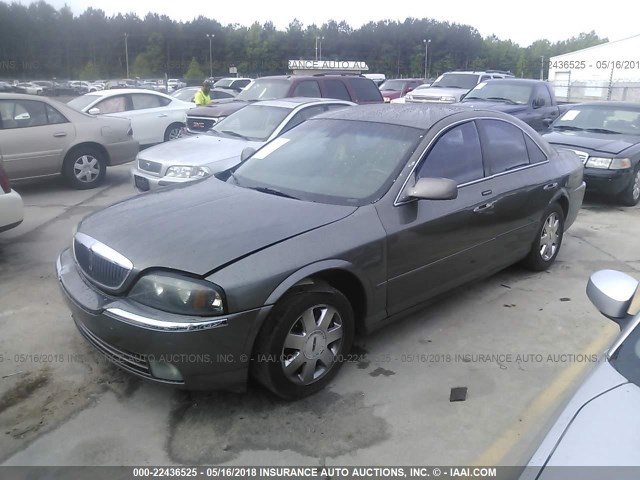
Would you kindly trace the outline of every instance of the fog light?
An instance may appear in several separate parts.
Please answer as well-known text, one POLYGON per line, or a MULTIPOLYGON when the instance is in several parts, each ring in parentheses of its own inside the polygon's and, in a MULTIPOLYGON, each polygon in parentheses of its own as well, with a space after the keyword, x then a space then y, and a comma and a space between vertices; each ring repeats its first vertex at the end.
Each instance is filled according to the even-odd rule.
POLYGON ((150 369, 153 376, 159 379, 177 382, 183 382, 184 380, 182 375, 176 366, 170 363, 160 360, 150 360, 149 363, 150 369))

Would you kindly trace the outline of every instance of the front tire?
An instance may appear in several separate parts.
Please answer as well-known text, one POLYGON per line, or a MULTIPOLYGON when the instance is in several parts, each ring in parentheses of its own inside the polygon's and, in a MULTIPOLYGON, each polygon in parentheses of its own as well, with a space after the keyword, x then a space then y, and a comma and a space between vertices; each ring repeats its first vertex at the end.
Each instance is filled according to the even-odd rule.
POLYGON ((98 149, 91 147, 79 147, 68 153, 63 164, 63 174, 72 187, 80 190, 94 188, 100 185, 103 181, 106 174, 106 161, 104 155, 98 149))
POLYGON ((543 220, 536 234, 536 238, 528 255, 523 262, 526 267, 535 271, 543 271, 548 269, 554 262, 559 252, 563 238, 564 232, 564 212, 558 203, 553 203, 544 211, 543 220))
POLYGON ((637 205, 640 201, 640 164, 635 168, 633 176, 629 184, 625 190, 621 193, 619 197, 619 201, 622 205, 629 206, 633 206, 637 205))
POLYGON ((254 377, 275 394, 286 399, 296 399, 308 396, 324 388, 336 375, 352 345, 354 333, 354 317, 352 308, 346 297, 339 291, 327 285, 315 285, 297 288, 288 293, 276 304, 261 331, 254 350, 252 369, 254 377))

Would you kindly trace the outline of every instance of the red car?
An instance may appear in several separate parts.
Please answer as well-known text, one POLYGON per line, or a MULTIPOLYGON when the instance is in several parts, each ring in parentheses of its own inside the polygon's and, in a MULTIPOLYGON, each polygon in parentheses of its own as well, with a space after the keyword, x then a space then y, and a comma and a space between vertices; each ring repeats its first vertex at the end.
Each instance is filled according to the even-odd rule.
POLYGON ((390 79, 385 81, 379 88, 386 104, 388 103, 393 99, 403 97, 418 86, 424 83, 424 80, 419 78, 418 79, 414 78, 412 79, 409 78, 405 79, 390 79))

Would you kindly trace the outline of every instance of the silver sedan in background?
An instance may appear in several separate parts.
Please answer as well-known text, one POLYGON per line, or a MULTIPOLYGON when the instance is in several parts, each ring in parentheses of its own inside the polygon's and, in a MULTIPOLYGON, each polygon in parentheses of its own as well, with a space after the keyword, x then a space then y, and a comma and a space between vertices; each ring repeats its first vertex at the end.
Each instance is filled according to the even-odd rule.
POLYGON ((310 98, 306 97, 257 102, 238 111, 217 123, 208 133, 191 136, 143 150, 139 153, 137 164, 132 170, 132 178, 138 191, 148 191, 179 183, 191 182, 228 169, 240 163, 243 152, 248 147, 256 149, 311 117, 331 110, 340 109, 355 105, 348 101, 310 98))

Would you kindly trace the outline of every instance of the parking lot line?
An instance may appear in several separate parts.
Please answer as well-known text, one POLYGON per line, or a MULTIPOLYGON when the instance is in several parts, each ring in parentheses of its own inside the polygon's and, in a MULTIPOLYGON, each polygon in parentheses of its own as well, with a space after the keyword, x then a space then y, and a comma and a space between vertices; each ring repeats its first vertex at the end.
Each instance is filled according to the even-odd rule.
MULTIPOLYGON (((576 362, 564 369, 553 381, 550 385, 546 388, 529 404, 512 424, 492 445, 479 455, 472 464, 476 466, 497 466, 522 438, 535 438, 530 435, 523 435, 533 426, 539 426, 541 417, 553 410, 567 392, 584 373, 589 364, 581 362, 576 362)), ((608 324, 600 330, 598 335, 594 339, 581 353, 586 356, 596 354, 602 354, 618 333, 618 329, 612 330, 612 325, 608 324)))

